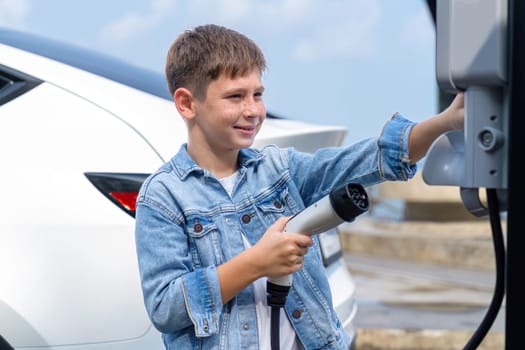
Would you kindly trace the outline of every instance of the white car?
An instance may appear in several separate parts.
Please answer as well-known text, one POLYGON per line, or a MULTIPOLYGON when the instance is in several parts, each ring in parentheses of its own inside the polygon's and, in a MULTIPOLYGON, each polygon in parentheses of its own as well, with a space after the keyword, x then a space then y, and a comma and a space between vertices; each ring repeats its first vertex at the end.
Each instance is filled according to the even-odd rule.
MULTIPOLYGON (((161 336, 147 318, 142 298, 134 242, 134 207, 137 192, 144 178, 172 156, 186 137, 186 129, 172 102, 163 76, 93 52, 7 29, 0 30, 0 203, 0 349, 76 350, 81 349, 112 350, 162 350, 161 336)), ((310 152, 320 147, 341 145, 346 135, 346 128, 310 124, 269 116, 256 141, 256 146, 273 143, 310 152)), ((354 319, 356 311, 354 282, 343 261, 341 247, 336 230, 322 234, 322 246, 336 309, 351 337, 355 339, 354 319)))

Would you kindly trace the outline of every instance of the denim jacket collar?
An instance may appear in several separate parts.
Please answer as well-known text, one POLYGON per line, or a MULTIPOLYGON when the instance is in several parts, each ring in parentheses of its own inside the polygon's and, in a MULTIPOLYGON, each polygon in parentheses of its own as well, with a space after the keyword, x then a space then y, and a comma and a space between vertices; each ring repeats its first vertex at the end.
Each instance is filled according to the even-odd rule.
MULTIPOLYGON (((187 151, 187 142, 181 146, 180 151, 171 160, 171 165, 181 180, 186 179, 193 171, 197 174, 204 174, 208 173, 205 169, 201 168, 190 156, 187 151)), ((241 149, 238 156, 239 164, 239 168, 242 168, 257 164, 264 157, 263 153, 256 149, 250 148, 245 149, 241 149)))

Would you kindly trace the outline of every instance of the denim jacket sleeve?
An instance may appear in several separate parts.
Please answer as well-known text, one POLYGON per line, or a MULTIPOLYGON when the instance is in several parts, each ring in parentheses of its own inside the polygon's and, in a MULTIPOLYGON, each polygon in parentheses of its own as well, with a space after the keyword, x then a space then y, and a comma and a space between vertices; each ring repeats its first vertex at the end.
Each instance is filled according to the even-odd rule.
POLYGON ((209 336, 218 332, 219 325, 218 321, 222 308, 222 300, 216 267, 212 266, 192 269, 187 245, 183 243, 187 241, 182 224, 177 224, 176 214, 149 197, 139 194, 136 213, 135 239, 144 300, 147 312, 154 326, 163 333, 173 333, 193 325, 196 336, 201 337, 209 336))
POLYGON ((408 145, 409 135, 411 130, 415 123, 405 118, 397 112, 384 126, 380 136, 377 141, 378 169, 381 181, 385 180, 398 181, 406 181, 413 177, 417 169, 417 165, 410 165, 408 145))
POLYGON ((370 138, 344 147, 328 148, 321 149, 312 154, 298 152, 288 148, 286 156, 290 163, 291 174, 299 189, 306 205, 311 204, 327 194, 331 189, 350 182, 358 183, 365 187, 371 186, 386 181, 406 181, 413 177, 417 169, 417 165, 411 165, 408 155, 408 140, 410 132, 415 123, 396 113, 384 126, 378 138, 370 138))

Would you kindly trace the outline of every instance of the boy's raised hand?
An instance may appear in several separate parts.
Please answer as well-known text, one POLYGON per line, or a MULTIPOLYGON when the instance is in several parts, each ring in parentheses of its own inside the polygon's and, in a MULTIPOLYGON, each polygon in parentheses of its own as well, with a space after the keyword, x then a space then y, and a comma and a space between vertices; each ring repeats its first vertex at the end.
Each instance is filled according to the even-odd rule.
POLYGON ((448 131, 455 130, 460 130, 464 129, 464 93, 461 92, 456 95, 454 99, 448 107, 440 113, 424 120, 416 124, 412 129, 409 138, 409 154, 410 164, 414 164, 424 157, 432 143, 442 134, 448 131))
POLYGON ((460 91, 455 97, 451 103, 442 113, 445 114, 449 121, 451 130, 460 130, 464 129, 464 93, 460 91))

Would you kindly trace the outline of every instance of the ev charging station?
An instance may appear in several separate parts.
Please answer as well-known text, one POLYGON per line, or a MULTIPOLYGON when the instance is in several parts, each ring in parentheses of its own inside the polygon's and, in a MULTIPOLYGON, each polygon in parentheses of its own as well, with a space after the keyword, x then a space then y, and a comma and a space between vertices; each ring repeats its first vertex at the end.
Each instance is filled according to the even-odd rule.
POLYGON ((465 97, 465 130, 445 133, 435 141, 427 155, 423 169, 423 180, 430 185, 458 186, 464 206, 475 216, 489 216, 493 235, 496 265, 496 285, 492 302, 485 317, 465 349, 475 349, 489 330, 500 308, 502 301, 506 296, 505 325, 505 350, 525 349, 525 337, 520 334, 525 313, 525 284, 522 269, 525 265, 525 225, 520 216, 525 196, 525 180, 519 174, 520 161, 525 158, 525 23, 525 1, 518 0, 426 0, 436 24, 436 75, 438 84, 442 91, 453 94, 462 91, 465 97), (506 244, 501 231, 500 214, 506 214, 507 225, 506 244), (480 189, 486 189, 487 203, 483 203, 479 196, 480 189))

